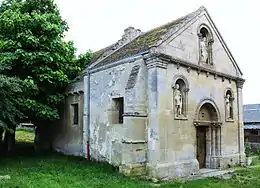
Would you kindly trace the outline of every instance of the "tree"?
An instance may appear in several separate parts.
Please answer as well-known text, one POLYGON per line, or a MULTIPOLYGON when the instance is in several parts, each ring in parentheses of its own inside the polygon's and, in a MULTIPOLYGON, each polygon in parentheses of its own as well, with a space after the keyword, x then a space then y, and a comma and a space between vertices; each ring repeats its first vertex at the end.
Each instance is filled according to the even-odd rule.
POLYGON ((2 140, 2 137, 5 130, 5 149, 9 149, 8 148, 7 145, 13 144, 14 140, 10 138, 14 138, 15 128, 17 124, 21 119, 25 118, 24 114, 21 111, 21 100, 18 100, 18 98, 26 88, 32 90, 33 90, 34 85, 26 79, 23 81, 16 77, 9 77, 5 75, 1 74, 6 70, 11 68, 3 64, 0 64, 0 99, 1 97, 0 104, 0 150, 4 150, 2 140))
POLYGON ((66 87, 70 82, 74 78, 81 72, 88 62, 84 63, 81 59, 90 60, 91 52, 81 55, 78 60, 75 55, 76 50, 73 45, 73 42, 64 40, 64 36, 68 29, 67 23, 63 20, 57 7, 53 0, 4 0, 1 5, 0 10, 0 63, 7 66, 11 69, 4 69, 3 74, 9 77, 16 77, 20 79, 23 84, 22 92, 16 97, 19 104, 21 113, 30 121, 37 126, 36 134, 39 139, 35 141, 43 141, 48 149, 50 146, 50 130, 53 121, 59 119, 59 110, 61 102, 64 100, 64 92, 66 87))

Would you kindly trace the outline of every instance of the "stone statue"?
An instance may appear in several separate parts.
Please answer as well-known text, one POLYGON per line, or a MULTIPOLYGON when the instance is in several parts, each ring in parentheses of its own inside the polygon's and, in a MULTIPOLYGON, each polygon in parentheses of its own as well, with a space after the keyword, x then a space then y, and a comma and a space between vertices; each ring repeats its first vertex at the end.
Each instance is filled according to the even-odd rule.
POLYGON ((226 97, 225 102, 226 108, 226 112, 227 118, 231 118, 231 114, 230 110, 231 106, 230 99, 230 94, 227 94, 226 97))
POLYGON ((182 115, 182 103, 183 103, 182 99, 182 95, 180 91, 179 84, 176 84, 175 87, 174 97, 175 111, 175 115, 180 116, 178 115, 182 115))
POLYGON ((204 36, 200 42, 200 52, 201 60, 206 63, 208 62, 208 56, 209 58, 208 51, 207 38, 205 37, 204 36))

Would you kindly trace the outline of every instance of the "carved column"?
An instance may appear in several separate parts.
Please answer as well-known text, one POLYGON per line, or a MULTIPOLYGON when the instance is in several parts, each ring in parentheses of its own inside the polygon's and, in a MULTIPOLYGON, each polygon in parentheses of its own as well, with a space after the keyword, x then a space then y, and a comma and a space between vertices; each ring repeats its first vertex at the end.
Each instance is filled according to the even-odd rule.
POLYGON ((221 152, 222 154, 221 149, 221 138, 222 140, 221 135, 222 135, 221 132, 221 126, 219 126, 218 131, 218 139, 219 137, 218 144, 218 154, 221 158, 221 152))
POLYGON ((206 138, 206 156, 207 154, 206 159, 206 168, 210 168, 211 155, 212 151, 212 142, 211 133, 211 129, 212 129, 210 125, 207 129, 206 138))
POLYGON ((215 155, 216 148, 216 145, 215 140, 216 142, 215 128, 213 125, 211 129, 212 131, 212 157, 215 157, 216 153, 215 155))
POLYGON ((220 154, 220 128, 218 125, 216 128, 216 156, 218 156, 219 158, 220 154))
POLYGON ((161 150, 160 145, 160 134, 161 136, 160 130, 163 125, 159 123, 160 116, 160 112, 164 112, 161 110, 165 109, 165 105, 163 101, 163 94, 166 93, 166 89, 165 85, 166 81, 166 73, 167 63, 153 56, 145 57, 146 64, 148 69, 148 78, 147 82, 148 84, 147 88, 148 100, 148 126, 148 169, 150 166, 150 173, 156 175, 155 168, 160 162, 160 157, 161 153, 165 153, 160 151, 161 150))
POLYGON ((244 82, 243 78, 236 81, 237 89, 237 95, 238 117, 238 142, 239 148, 238 148, 240 160, 240 164, 243 164, 245 161, 244 144, 244 132, 243 115, 243 107, 242 90, 244 82))

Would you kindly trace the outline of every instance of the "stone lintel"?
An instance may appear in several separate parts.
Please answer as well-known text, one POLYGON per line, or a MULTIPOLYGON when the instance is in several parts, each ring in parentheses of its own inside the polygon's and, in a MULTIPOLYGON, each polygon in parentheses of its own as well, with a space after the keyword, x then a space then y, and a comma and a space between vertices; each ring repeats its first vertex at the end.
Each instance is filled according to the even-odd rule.
POLYGON ((83 90, 79 90, 77 91, 70 91, 66 93, 66 96, 77 95, 79 95, 85 92, 83 90))
POLYGON ((199 126, 209 126, 218 127, 222 127, 220 126, 224 123, 217 121, 202 121, 196 120, 193 122, 194 126, 198 127, 199 126))
POLYGON ((128 113, 124 113, 123 116, 126 117, 147 117, 147 114, 146 113, 132 112, 126 112, 128 113))
POLYGON ((243 84, 245 80, 243 78, 237 77, 231 75, 216 71, 210 68, 189 62, 181 60, 181 59, 174 58, 168 55, 161 53, 157 53, 153 55, 164 61, 170 63, 178 64, 184 67, 191 69, 196 70, 199 72, 205 72, 205 74, 209 74, 214 76, 215 79, 217 76, 221 78, 225 78, 229 80, 233 80, 237 82, 238 84, 237 85, 241 86, 242 82, 243 84))
POLYGON ((128 140, 124 139, 123 138, 122 143, 127 144, 145 144, 148 142, 145 140, 128 140))

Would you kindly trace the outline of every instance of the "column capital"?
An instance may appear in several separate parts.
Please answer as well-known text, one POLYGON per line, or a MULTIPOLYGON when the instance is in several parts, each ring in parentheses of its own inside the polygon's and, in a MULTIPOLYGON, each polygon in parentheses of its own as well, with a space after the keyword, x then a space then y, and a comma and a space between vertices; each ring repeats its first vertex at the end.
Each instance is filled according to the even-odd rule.
POLYGON ((144 59, 146 63, 148 69, 156 67, 164 69, 168 68, 167 67, 167 61, 160 58, 155 54, 148 54, 144 56, 144 59))
POLYGON ((241 88, 242 90, 245 80, 241 78, 236 80, 236 84, 237 88, 241 88))

